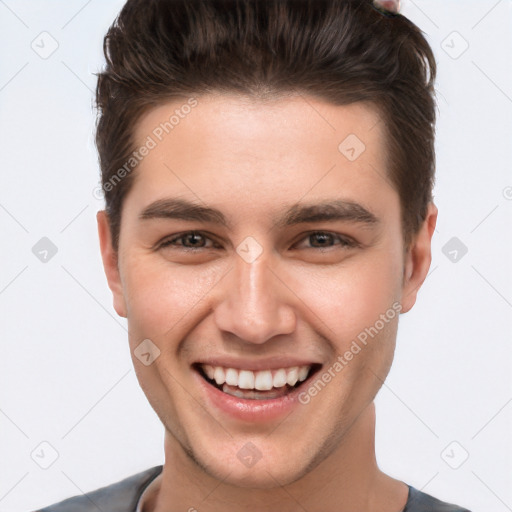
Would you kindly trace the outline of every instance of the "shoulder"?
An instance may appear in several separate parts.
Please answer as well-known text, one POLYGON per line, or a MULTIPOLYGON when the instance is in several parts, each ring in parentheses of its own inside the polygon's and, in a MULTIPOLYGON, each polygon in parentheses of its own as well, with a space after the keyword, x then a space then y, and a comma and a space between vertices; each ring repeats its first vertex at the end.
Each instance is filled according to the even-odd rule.
POLYGON ((411 486, 409 486, 409 497, 405 508, 402 512, 470 512, 468 509, 452 504, 444 502, 432 496, 418 490, 411 486))
POLYGON ((162 470, 162 466, 160 465, 136 474, 115 483, 81 495, 75 496, 38 510, 37 512, 69 512, 71 509, 74 512, 96 512, 100 510, 104 512, 122 512, 135 511, 136 506, 141 494, 153 479, 160 474, 162 470))

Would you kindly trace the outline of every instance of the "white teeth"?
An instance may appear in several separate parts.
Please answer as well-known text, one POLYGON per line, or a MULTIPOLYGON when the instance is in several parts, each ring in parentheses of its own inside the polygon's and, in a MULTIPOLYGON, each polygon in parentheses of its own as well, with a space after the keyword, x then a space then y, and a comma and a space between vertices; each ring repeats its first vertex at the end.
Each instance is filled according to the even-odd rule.
POLYGON ((254 385, 255 377, 253 371, 241 370, 239 373, 238 382, 237 386, 242 389, 254 389, 254 385))
POLYGON ((209 379, 214 380, 220 387, 225 383, 230 386, 234 386, 243 389, 253 389, 261 391, 268 391, 274 388, 281 388, 287 385, 294 386, 298 381, 302 382, 308 377, 311 367, 310 365, 298 367, 282 368, 274 370, 262 370, 255 372, 248 370, 240 370, 233 368, 227 368, 203 364, 202 367, 209 379))
POLYGON ((307 367, 300 367, 299 369, 298 376, 298 380, 302 382, 303 381, 307 378, 309 372, 309 368, 307 367))
POLYGON ((226 371, 226 383, 229 385, 233 386, 237 386, 238 382, 238 371, 232 368, 228 368, 226 371))
POLYGON ((209 378, 213 380, 214 378, 214 367, 210 365, 203 365, 203 368, 205 372, 208 377, 209 378))
POLYGON ((273 380, 273 386, 278 388, 281 387, 285 386, 287 382, 287 374, 285 369, 279 369, 275 374, 273 380))
POLYGON ((289 369, 287 373, 287 381, 288 385, 293 386, 295 385, 298 379, 298 367, 294 367, 290 369, 289 369))
POLYGON ((255 383, 254 385, 255 389, 260 390, 268 390, 272 389, 273 385, 273 380, 272 375, 270 369, 265 371, 260 371, 256 373, 255 383))
POLYGON ((222 385, 225 381, 225 372, 223 368, 221 367, 215 367, 214 372, 214 379, 218 385, 222 385))

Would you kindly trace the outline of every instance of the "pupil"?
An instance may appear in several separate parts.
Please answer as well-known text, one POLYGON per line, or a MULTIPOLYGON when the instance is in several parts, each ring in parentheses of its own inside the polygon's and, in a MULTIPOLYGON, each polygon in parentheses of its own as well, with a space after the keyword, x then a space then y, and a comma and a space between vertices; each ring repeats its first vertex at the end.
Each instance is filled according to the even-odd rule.
POLYGON ((201 235, 195 234, 192 234, 188 235, 188 241, 192 243, 192 245, 198 245, 194 242, 197 242, 199 238, 200 240, 201 235))
POLYGON ((317 242, 319 239, 320 241, 320 245, 327 245, 323 242, 327 241, 329 241, 330 237, 330 235, 328 234, 317 234, 313 236, 316 237, 317 242), (322 243, 322 239, 323 241, 322 243))

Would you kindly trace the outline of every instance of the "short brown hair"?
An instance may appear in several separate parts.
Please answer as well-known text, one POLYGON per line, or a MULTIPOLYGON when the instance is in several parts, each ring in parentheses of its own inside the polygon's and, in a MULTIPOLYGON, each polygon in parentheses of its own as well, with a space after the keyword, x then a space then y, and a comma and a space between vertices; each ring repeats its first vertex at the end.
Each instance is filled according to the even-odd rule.
POLYGON ((133 183, 134 173, 126 173, 126 164, 134 150, 134 128, 141 116, 153 107, 185 95, 197 96, 213 92, 245 94, 260 99, 293 92, 311 95, 337 105, 366 102, 375 106, 386 128, 388 178, 400 196, 404 242, 408 245, 426 217, 428 204, 432 199, 435 168, 434 144, 436 112, 434 89, 436 65, 432 50, 419 28, 402 15, 386 13, 376 9, 371 0, 128 0, 104 38, 105 68, 98 76, 96 95, 98 114, 96 138, 102 176, 102 184, 114 247, 118 249, 122 201, 133 183), (121 180, 112 181, 119 172, 124 166, 121 180))

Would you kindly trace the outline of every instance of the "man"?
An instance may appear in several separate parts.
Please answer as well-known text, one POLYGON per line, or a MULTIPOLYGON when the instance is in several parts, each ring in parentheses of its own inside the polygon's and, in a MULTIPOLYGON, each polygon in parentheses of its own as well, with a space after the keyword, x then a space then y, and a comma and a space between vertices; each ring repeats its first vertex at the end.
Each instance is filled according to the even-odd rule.
POLYGON ((433 202, 435 107, 432 93, 436 68, 431 49, 416 26, 402 16, 368 0, 203 0, 129 0, 104 40, 108 67, 99 76, 97 94, 99 113, 97 140, 107 209, 97 214, 102 257, 116 312, 128 320, 130 348, 139 383, 165 427, 165 464, 88 494, 48 507, 44 511, 230 512, 235 511, 381 512, 462 511, 381 472, 375 460, 375 396, 385 380, 393 358, 399 315, 410 310, 429 269, 437 210, 433 202))

